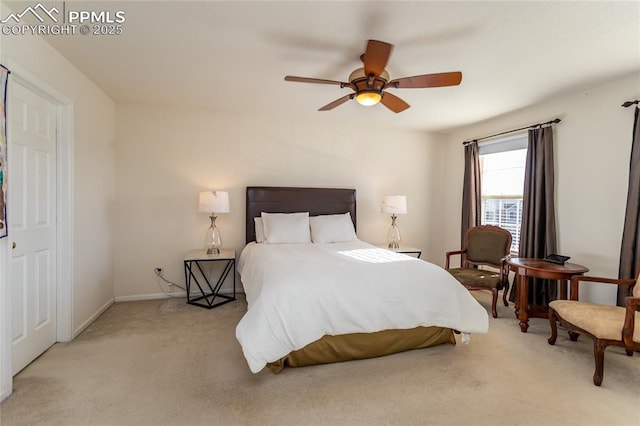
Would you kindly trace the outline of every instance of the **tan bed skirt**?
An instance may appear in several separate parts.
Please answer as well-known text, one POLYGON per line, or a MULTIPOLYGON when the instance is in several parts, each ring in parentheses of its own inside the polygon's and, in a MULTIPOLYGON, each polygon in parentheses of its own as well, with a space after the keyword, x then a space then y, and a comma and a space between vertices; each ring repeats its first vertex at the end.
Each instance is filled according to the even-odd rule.
POLYGON ((304 347, 285 356, 277 361, 267 364, 268 368, 275 373, 279 373, 285 367, 300 367, 309 365, 322 364, 377 357, 414 349, 430 347, 446 343, 457 344, 453 332, 450 328, 436 327, 418 327, 411 329, 387 330, 371 333, 360 333, 332 336, 328 335, 304 347))

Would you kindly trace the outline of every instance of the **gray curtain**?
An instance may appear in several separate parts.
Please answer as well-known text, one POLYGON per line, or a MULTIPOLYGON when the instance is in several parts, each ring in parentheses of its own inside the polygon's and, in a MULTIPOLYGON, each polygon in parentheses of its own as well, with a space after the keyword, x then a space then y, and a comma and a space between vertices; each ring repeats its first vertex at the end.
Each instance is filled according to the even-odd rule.
POLYGON ((480 164, 477 140, 466 144, 464 148, 465 160, 465 164, 463 188, 462 217, 461 232, 461 247, 464 247, 464 240, 467 230, 481 224, 481 177, 480 164))
MULTIPOLYGON (((636 107, 634 124, 630 165, 629 180, 627 202, 620 257, 619 274, 619 278, 635 278, 638 272, 637 267, 640 260, 640 108, 636 107)), ((624 306, 624 298, 629 295, 628 286, 619 286, 617 302, 618 306, 624 306)))
MULTIPOLYGON (((555 210, 554 175, 553 128, 548 126, 528 130, 528 147, 525 170, 525 176, 523 194, 523 212, 519 251, 519 257, 534 258, 543 258, 547 255, 557 253, 555 210)), ((557 298, 557 281, 538 279, 530 279, 529 296, 529 303, 538 306, 547 306, 549 302, 557 298)), ((515 300, 517 290, 517 286, 512 286, 511 301, 515 300)))

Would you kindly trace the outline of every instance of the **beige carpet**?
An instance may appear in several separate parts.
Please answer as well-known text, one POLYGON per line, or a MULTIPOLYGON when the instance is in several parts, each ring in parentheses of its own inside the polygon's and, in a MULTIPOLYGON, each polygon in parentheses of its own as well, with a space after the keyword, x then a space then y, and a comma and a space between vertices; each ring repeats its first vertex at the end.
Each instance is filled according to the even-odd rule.
MULTIPOLYGON (((251 375, 235 337, 235 326, 247 307, 241 300, 210 311, 185 304, 184 298, 115 304, 72 343, 55 345, 14 378, 14 394, 0 405, 1 425, 234 425, 238 424, 329 425, 427 424, 438 425, 640 425, 640 356, 628 357, 618 347, 606 350, 604 383, 599 389, 592 384, 593 362, 591 339, 581 337, 578 343, 570 342, 563 331, 555 347, 547 344, 549 329, 547 320, 533 319, 527 335, 520 332, 511 308, 500 307, 498 319, 491 319, 489 334, 473 336, 469 345, 446 345, 369 360, 285 370, 277 376, 268 371, 251 375)), ((488 306, 488 298, 478 296, 484 306, 488 306)))

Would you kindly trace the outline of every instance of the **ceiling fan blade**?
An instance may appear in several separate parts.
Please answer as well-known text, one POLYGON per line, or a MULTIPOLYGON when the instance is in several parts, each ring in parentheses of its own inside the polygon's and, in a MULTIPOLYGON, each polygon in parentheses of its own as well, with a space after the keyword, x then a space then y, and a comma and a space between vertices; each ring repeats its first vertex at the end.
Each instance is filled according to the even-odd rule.
POLYGON ((380 102, 392 111, 396 113, 402 112, 411 106, 398 97, 388 92, 384 92, 382 98, 380 102))
POLYGON ((375 40, 368 40, 367 47, 363 59, 365 72, 367 76, 373 74, 376 78, 384 71, 387 63, 392 51, 393 47, 391 44, 375 40))
POLYGON ((325 111, 330 110, 338 106, 355 97, 355 93, 351 93, 336 100, 326 105, 319 109, 319 111, 325 111))
POLYGON ((387 85, 387 87, 402 88, 421 88, 438 87, 459 85, 462 79, 462 73, 458 71, 459 72, 453 72, 430 74, 421 75, 401 78, 390 81, 387 85))
POLYGON ((286 81, 295 82, 308 83, 323 84, 327 84, 345 86, 351 86, 351 84, 343 82, 331 80, 324 79, 312 78, 292 76, 287 76, 283 79, 286 81))

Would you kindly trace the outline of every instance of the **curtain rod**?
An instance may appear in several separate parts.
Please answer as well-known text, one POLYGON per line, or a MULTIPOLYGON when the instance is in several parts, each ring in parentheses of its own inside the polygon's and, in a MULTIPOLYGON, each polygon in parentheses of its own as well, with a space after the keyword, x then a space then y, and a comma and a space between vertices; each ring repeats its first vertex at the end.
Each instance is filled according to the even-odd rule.
POLYGON ((621 106, 626 108, 627 107, 631 106, 635 104, 639 104, 640 102, 640 100, 636 100, 634 101, 628 101, 624 102, 621 106))
POLYGON ((463 142, 463 145, 465 145, 482 140, 487 139, 506 134, 511 133, 522 130, 528 129, 532 129, 537 127, 541 127, 547 125, 561 123, 561 119, 557 118, 550 121, 544 123, 540 123, 520 128, 506 131, 488 136, 483 137, 463 142))

